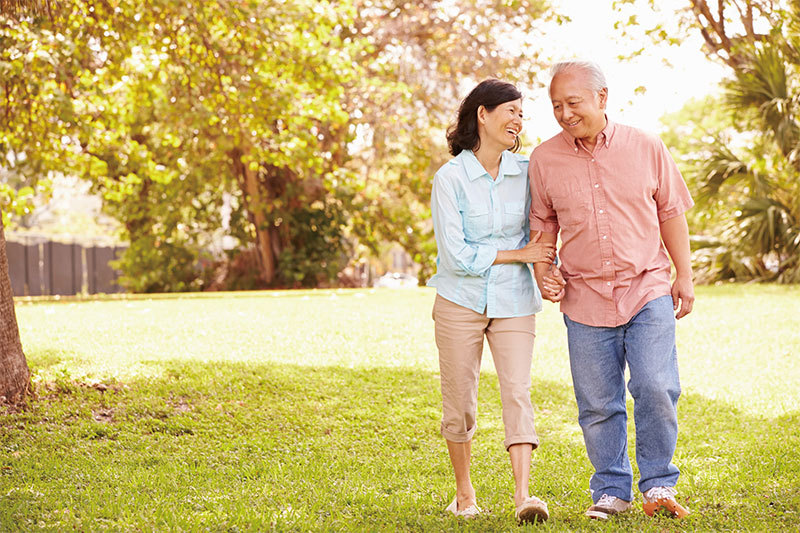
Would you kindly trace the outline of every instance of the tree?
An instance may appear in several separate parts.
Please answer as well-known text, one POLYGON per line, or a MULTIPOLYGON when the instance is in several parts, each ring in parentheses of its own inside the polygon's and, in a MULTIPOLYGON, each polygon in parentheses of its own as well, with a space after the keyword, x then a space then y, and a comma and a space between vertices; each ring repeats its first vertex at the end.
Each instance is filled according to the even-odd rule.
MULTIPOLYGON (((24 401, 30 388, 30 373, 22 347, 19 333, 10 281, 3 219, 4 213, 0 217, 0 404, 18 405, 24 401)), ((12 12, 17 13, 24 13, 26 9, 40 9, 39 2, 1 1, 0 6, 0 13, 12 12)), ((20 195, 13 194, 10 189, 6 187, 0 193, 4 193, 12 207, 20 207, 16 200, 20 197, 29 196, 28 191, 20 195)), ((4 147, 5 143, 0 140, 0 147, 4 147)))
MULTIPOLYGON (((699 31, 709 55, 730 68, 730 78, 723 83, 724 94, 718 103, 727 117, 713 126, 703 114, 687 120, 696 124, 697 135, 685 149, 691 156, 687 162, 687 174, 700 207, 717 215, 717 220, 707 217, 699 229, 706 233, 696 254, 701 271, 709 280, 726 279, 770 280, 791 283, 800 282, 800 94, 800 6, 790 2, 739 0, 718 0, 713 6, 702 0, 691 0, 682 20, 685 31, 699 31)), ((709 100, 707 104, 713 108, 715 101, 709 100)))
POLYGON ((30 372, 22 349, 16 317, 8 270, 8 262, 6 252, 6 241, 2 221, 0 221, 0 404, 18 404, 23 401, 30 386, 30 372))
POLYGON ((357 248, 375 251, 386 241, 401 242, 424 267, 422 277, 428 276, 435 247, 428 222, 429 177, 446 156, 443 133, 467 84, 492 75, 533 84, 538 67, 536 53, 520 54, 504 45, 503 35, 533 32, 546 14, 544 1, 418 2, 352 0, 332 3, 307 0, 246 2, 219 0, 192 6, 163 0, 147 4, 123 0, 110 4, 71 0, 49 18, 11 24, 5 34, 5 56, 0 63, 6 82, 1 142, 6 151, 24 152, 30 162, 58 162, 61 170, 84 175, 105 198, 105 210, 121 221, 131 245, 121 263, 128 285, 136 291, 201 289, 195 266, 202 249, 223 232, 238 239, 238 248, 254 257, 261 284, 312 285, 335 276, 357 248), (229 220, 218 215, 224 205, 230 209, 229 220))
POLYGON ((274 282, 280 242, 275 238, 285 207, 314 212, 319 201, 329 210, 337 195, 326 195, 323 180, 342 177, 338 162, 325 157, 327 147, 348 133, 339 126, 346 119, 339 97, 342 85, 356 78, 350 59, 358 42, 342 43, 333 34, 334 28, 349 24, 351 13, 345 1, 332 5, 308 1, 206 2, 199 6, 152 1, 144 10, 139 2, 93 3, 76 0, 47 19, 7 21, 3 37, 5 90, 2 147, 9 153, 24 153, 28 161, 58 161, 61 171, 74 172, 92 181, 105 200, 105 209, 123 222, 130 245, 122 264, 128 286, 139 291, 191 289, 197 255, 221 224, 218 213, 227 193, 233 197, 237 236, 255 244, 262 283, 274 282))
POLYGON ((412 3, 399 0, 358 0, 354 2, 359 14, 352 26, 343 29, 344 38, 363 37, 370 44, 367 51, 358 60, 372 84, 366 89, 356 86, 348 88, 344 99, 351 126, 359 134, 350 145, 350 157, 345 166, 357 176, 350 233, 375 254, 385 242, 399 243, 421 267, 419 277, 422 282, 433 273, 436 248, 431 225, 429 205, 431 176, 448 157, 443 131, 454 119, 459 101, 474 83, 488 77, 500 77, 527 87, 535 86, 541 67, 537 48, 529 45, 542 34, 542 25, 557 17, 544 0, 457 2, 430 0, 412 3))

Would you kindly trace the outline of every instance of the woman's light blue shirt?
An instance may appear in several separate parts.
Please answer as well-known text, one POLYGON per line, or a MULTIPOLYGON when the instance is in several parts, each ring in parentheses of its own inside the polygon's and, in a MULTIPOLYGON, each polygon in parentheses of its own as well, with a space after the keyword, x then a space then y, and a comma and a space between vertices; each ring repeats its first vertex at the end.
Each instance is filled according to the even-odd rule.
POLYGON ((435 236, 438 249, 437 272, 428 282, 443 298, 480 313, 486 312, 489 319, 531 315, 542 309, 542 299, 529 265, 520 263, 493 265, 498 250, 522 249, 529 241, 529 224, 530 192, 527 169, 528 158, 507 151, 503 151, 497 179, 493 180, 480 163, 472 151, 463 151, 436 171, 432 185, 431 207, 435 236))

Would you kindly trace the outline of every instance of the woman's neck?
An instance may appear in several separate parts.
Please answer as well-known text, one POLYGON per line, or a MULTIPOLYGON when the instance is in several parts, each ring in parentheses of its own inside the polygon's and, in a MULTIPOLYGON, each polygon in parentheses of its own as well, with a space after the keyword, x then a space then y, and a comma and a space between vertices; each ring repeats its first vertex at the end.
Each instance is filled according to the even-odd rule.
POLYGON ((503 149, 492 148, 482 144, 478 150, 474 151, 476 157, 483 167, 490 175, 492 179, 496 179, 498 175, 503 149))

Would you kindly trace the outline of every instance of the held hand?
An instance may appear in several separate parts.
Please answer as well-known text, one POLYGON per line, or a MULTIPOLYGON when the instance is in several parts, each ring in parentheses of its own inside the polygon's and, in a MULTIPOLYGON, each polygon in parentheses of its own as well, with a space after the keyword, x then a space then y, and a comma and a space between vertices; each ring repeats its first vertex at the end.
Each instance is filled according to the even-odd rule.
POLYGON ((554 303, 559 302, 562 300, 565 294, 565 288, 566 282, 559 268, 551 264, 547 272, 542 279, 542 296, 546 299, 554 303))
POLYGON ((520 258, 520 262, 528 263, 545 262, 550 263, 554 260, 555 254, 555 245, 551 243, 541 243, 536 240, 530 242, 524 247, 518 250, 520 258))
POLYGON ((678 311, 676 315, 676 319, 680 319, 689 314, 692 310, 695 298, 693 288, 693 283, 691 278, 684 278, 678 277, 672 285, 671 293, 673 301, 673 306, 674 310, 678 311), (679 309, 680 302, 680 311, 679 309))

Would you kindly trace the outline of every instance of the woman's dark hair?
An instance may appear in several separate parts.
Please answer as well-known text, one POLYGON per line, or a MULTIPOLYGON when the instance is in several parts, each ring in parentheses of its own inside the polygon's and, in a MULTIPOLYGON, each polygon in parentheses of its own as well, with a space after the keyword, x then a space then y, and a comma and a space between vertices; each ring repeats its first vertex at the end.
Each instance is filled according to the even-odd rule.
MULTIPOLYGON (((513 100, 521 99, 522 95, 518 89, 512 84, 495 79, 486 79, 478 84, 466 97, 461 103, 459 108, 457 122, 449 127, 447 131, 447 140, 450 153, 454 156, 465 150, 477 150, 480 145, 478 130, 477 111, 480 106, 484 106, 488 111, 492 111, 499 105, 513 100)), ((518 138, 512 151, 516 152, 521 145, 518 138)))

